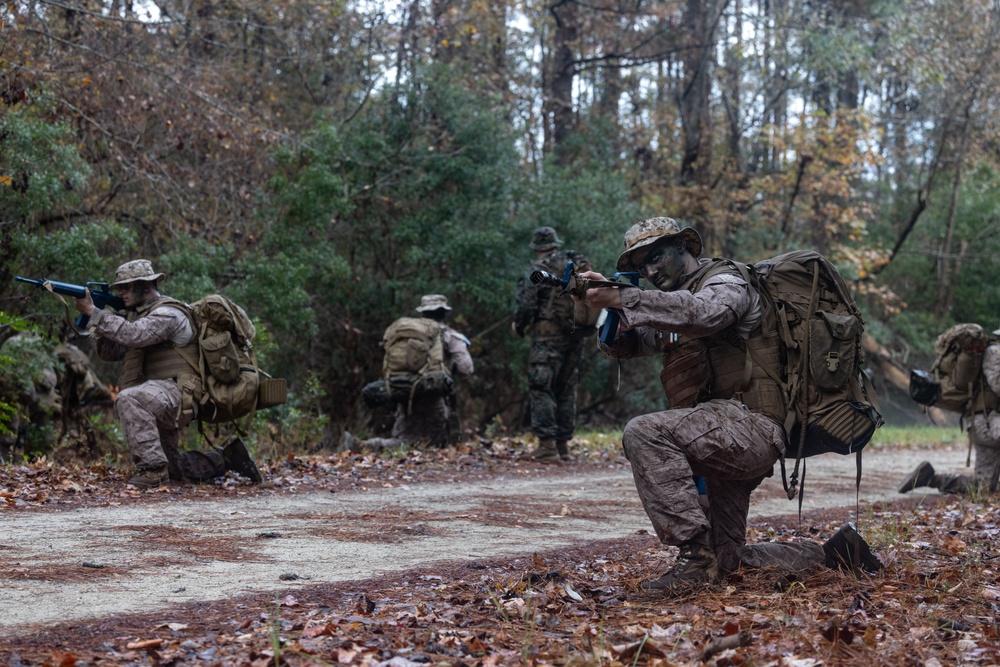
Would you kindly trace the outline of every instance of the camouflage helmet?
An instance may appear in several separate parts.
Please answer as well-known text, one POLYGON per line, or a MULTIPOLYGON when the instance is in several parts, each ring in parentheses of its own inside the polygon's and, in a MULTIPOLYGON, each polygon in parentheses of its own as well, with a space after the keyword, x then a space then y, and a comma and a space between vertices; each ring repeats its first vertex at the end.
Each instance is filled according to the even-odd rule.
POLYGON ((529 246, 532 250, 539 251, 549 251, 557 248, 562 244, 555 230, 552 227, 544 226, 535 229, 532 234, 532 240, 529 246))
POLYGON ((616 267, 618 271, 632 271, 636 270, 632 263, 632 256, 635 251, 641 248, 660 241, 680 237, 684 240, 687 250, 696 258, 700 256, 703 248, 702 240, 698 232, 690 227, 682 229, 675 220, 665 217, 655 217, 637 222, 626 233, 624 239, 625 250, 618 259, 616 267))
POLYGON ((165 274, 154 272, 151 262, 145 259, 137 259, 125 263, 118 267, 116 271, 115 282, 110 285, 110 287, 115 287, 139 281, 148 281, 146 282, 161 280, 165 278, 165 274))

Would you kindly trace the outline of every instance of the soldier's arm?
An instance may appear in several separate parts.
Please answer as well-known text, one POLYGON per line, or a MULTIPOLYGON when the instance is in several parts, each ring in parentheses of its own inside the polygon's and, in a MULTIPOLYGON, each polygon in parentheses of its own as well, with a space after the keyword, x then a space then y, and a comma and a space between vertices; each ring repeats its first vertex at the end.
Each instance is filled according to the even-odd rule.
POLYGON ((527 328, 537 320, 539 309, 537 286, 531 284, 526 274, 519 280, 515 301, 513 324, 513 329, 519 336, 523 336, 527 328))
POLYGON ((471 375, 474 371, 474 364, 468 349, 470 343, 464 335, 449 329, 445 332, 443 337, 445 345, 451 364, 453 373, 466 376, 471 375))
POLYGON ((661 331, 682 334, 692 338, 705 337, 719 332, 733 325, 749 311, 753 303, 749 287, 742 279, 724 275, 714 278, 695 293, 684 290, 666 292, 650 290, 622 290, 621 301, 624 322, 629 328, 650 327, 661 331))
POLYGON ((983 363, 983 371, 990 389, 996 394, 1000 396, 1000 344, 994 344, 988 346, 985 352, 983 363))
POLYGON ((120 316, 103 310, 95 311, 90 327, 94 334, 129 348, 141 348, 157 344, 172 338, 188 326, 186 316, 179 309, 171 307, 163 307, 155 309, 147 316, 131 322, 120 316))

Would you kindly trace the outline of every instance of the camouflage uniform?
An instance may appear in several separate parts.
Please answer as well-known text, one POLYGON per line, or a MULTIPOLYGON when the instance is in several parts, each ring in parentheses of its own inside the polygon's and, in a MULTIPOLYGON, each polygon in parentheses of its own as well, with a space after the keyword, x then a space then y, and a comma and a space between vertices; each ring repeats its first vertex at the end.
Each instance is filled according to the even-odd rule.
MULTIPOLYGON (((439 447, 447 446, 450 439, 449 423, 451 415, 450 396, 421 397, 417 395, 410 404, 398 403, 391 438, 371 438, 359 443, 351 434, 345 432, 342 445, 346 449, 366 449, 371 450, 396 448, 420 442, 439 447)), ((474 363, 468 350, 470 342, 465 336, 445 325, 441 334, 444 350, 444 360, 450 375, 470 376, 474 371, 474 363)), ((428 316, 436 311, 443 320, 444 312, 452 310, 444 296, 433 294, 424 296, 416 310, 428 316)))
MULTIPOLYGON (((150 379, 120 390, 115 403, 115 408, 134 463, 139 470, 169 468, 171 478, 178 479, 182 476, 178 467, 180 458, 179 444, 180 430, 190 423, 193 414, 181 410, 182 393, 174 379, 150 379)), ((173 346, 187 346, 195 336, 188 315, 172 305, 158 306, 154 303, 152 307, 128 314, 128 318, 102 310, 96 310, 88 326, 94 337, 98 356, 107 361, 121 361, 129 348, 145 348, 170 342, 173 346)))
MULTIPOLYGON (((936 473, 929 462, 923 462, 903 482, 898 490, 903 494, 917 487, 927 486, 949 494, 971 493, 984 491, 995 492, 1000 488, 1000 425, 1000 412, 987 409, 973 414, 968 426, 968 436, 976 454, 973 475, 946 473, 936 473)), ((1000 342, 988 346, 983 356, 982 371, 990 391, 1000 397, 1000 342)), ((1000 336, 1000 330, 992 332, 994 336, 1000 336)))
MULTIPOLYGON (((657 535, 664 544, 690 547, 691 558, 703 558, 705 580, 716 567, 729 572, 742 566, 753 567, 773 566, 794 572, 810 569, 825 561, 824 548, 815 542, 746 544, 746 527, 751 492, 772 472, 773 465, 785 452, 786 436, 779 415, 750 408, 738 398, 714 397, 704 390, 692 398, 689 405, 633 418, 623 432, 623 449, 632 466, 636 488, 657 535), (700 502, 694 475, 707 479, 709 507, 706 511, 700 502)), ((739 337, 747 346, 763 314, 761 296, 737 274, 723 272, 708 276, 703 282, 687 283, 672 291, 621 290, 623 334, 610 346, 601 346, 609 355, 624 358, 664 353, 665 375, 676 371, 666 366, 673 346, 706 340, 709 348, 720 343, 720 336, 739 337)), ((626 237, 627 250, 619 261, 618 270, 630 270, 627 252, 659 240, 683 238, 695 259, 701 252, 701 239, 691 228, 681 231, 672 219, 658 218, 635 225, 626 237), (642 223, 654 223, 647 230, 642 223)), ((768 384, 755 376, 751 384, 768 384)), ((706 260, 701 260, 697 274, 706 267, 706 260)), ((709 381, 717 373, 710 367, 709 381)), ((664 377, 665 389, 672 378, 664 377)))
POLYGON ((540 254, 532 263, 520 280, 516 294, 513 326, 517 335, 531 334, 528 377, 530 410, 532 430, 540 442, 540 452, 551 445, 558 448, 559 458, 569 458, 567 443, 573 438, 576 418, 576 398, 580 364, 583 355, 586 338, 597 330, 593 327, 575 327, 572 320, 573 304, 571 297, 559 294, 556 288, 533 285, 529 279, 531 272, 540 269, 561 277, 568 261, 573 260, 577 271, 589 270, 589 264, 582 254, 571 251, 562 252, 556 251, 560 243, 555 231, 547 226, 535 230, 530 247, 540 254))
MULTIPOLYGON (((416 396, 412 403, 412 407, 402 403, 397 404, 395 419, 391 438, 372 438, 365 441, 364 446, 368 449, 396 448, 419 442, 425 442, 433 446, 443 447, 449 443, 449 421, 451 413, 449 398, 444 396, 426 398, 416 396)), ((474 363, 468 350, 468 338, 447 326, 442 334, 446 358, 452 374, 467 376, 474 372, 474 363)))

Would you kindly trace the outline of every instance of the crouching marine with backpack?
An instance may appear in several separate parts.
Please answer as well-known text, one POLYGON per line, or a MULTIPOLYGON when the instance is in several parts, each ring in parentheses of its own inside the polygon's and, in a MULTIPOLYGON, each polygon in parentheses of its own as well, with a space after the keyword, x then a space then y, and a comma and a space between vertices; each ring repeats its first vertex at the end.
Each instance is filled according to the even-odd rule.
POLYGON ((474 372, 474 364, 468 349, 470 342, 465 336, 446 325, 444 321, 451 308, 443 294, 424 295, 416 310, 421 317, 404 317, 396 320, 384 332, 381 344, 384 351, 382 378, 366 385, 362 397, 371 408, 379 405, 395 407, 395 420, 390 438, 373 438, 361 441, 345 430, 340 448, 352 451, 387 449, 420 443, 438 447, 446 446, 451 440, 449 425, 451 415, 455 375, 469 376, 474 372))
POLYGON ((961 423, 968 432, 970 450, 975 449, 974 475, 937 473, 929 461, 923 462, 901 482, 899 493, 906 493, 918 487, 928 487, 947 493, 996 492, 1000 486, 1000 359, 1000 329, 990 333, 978 324, 964 323, 955 325, 939 335, 935 342, 936 360, 929 372, 915 370, 911 372, 910 393, 912 399, 925 406, 933 406, 961 415, 961 423))
MULTIPOLYGON (((149 260, 138 259, 119 266, 112 288, 120 293, 126 312, 119 314, 96 308, 88 292, 74 303, 77 310, 90 318, 86 329, 92 334, 99 357, 107 361, 123 361, 118 382, 120 390, 114 405, 137 472, 128 482, 138 488, 151 488, 172 481, 205 481, 232 469, 256 483, 262 481, 261 474, 238 437, 222 448, 206 452, 180 452, 180 432, 195 419, 212 423, 235 420, 267 405, 260 401, 260 381, 249 340, 234 333, 217 334, 212 322, 200 316, 202 301, 192 306, 160 294, 157 287, 166 274, 154 272, 149 260), (225 383, 214 376, 218 366, 221 374, 233 373, 225 383), (211 350, 213 340, 225 351, 211 350), (211 366, 205 359, 206 355, 213 358, 211 366)), ((269 396, 270 405, 283 402, 283 396, 269 396)), ((215 295, 203 301, 214 303, 225 298, 215 295)), ((244 330, 250 321, 240 309, 244 330)))
MULTIPOLYGON (((584 298, 588 306, 618 309, 623 323, 617 338, 601 347, 610 356, 621 358, 663 354, 661 379, 670 409, 633 418, 623 430, 623 449, 631 464, 637 491, 661 543, 679 547, 677 562, 669 572, 640 584, 643 591, 685 594, 741 567, 772 567, 788 572, 804 572, 822 564, 876 570, 882 566, 852 525, 847 524, 824 545, 809 540, 746 544, 746 529, 751 493, 784 457, 860 450, 880 422, 860 378, 860 317, 831 274, 832 267, 816 253, 777 257, 770 266, 749 266, 725 259, 701 259, 702 239, 694 228, 681 229, 673 219, 659 217, 638 222, 625 233, 625 250, 618 259, 617 271, 636 271, 658 290, 599 288, 589 290, 584 298), (707 482, 707 504, 701 501, 695 476, 707 482), (809 277, 802 287, 791 288, 795 271, 809 277)), ((582 277, 600 280, 604 277, 591 271, 582 277)))

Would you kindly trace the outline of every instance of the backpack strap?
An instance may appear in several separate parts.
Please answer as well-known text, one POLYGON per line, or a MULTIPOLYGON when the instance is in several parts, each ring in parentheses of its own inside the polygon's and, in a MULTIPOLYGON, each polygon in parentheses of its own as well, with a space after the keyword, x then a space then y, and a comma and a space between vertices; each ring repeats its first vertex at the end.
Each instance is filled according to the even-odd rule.
MULTIPOLYGON (((805 348, 800 352, 799 367, 792 378, 789 395, 790 407, 785 426, 786 432, 790 437, 796 418, 799 422, 799 435, 795 466, 788 482, 785 480, 783 467, 783 483, 786 494, 791 501, 797 493, 799 468, 802 463, 804 481, 805 464, 802 462, 808 422, 808 401, 809 367, 808 362, 810 350, 811 336, 806 336, 804 342, 805 348)), ((808 313, 815 313, 818 304, 819 290, 819 260, 812 260, 813 280, 810 295, 810 304, 808 313)))

